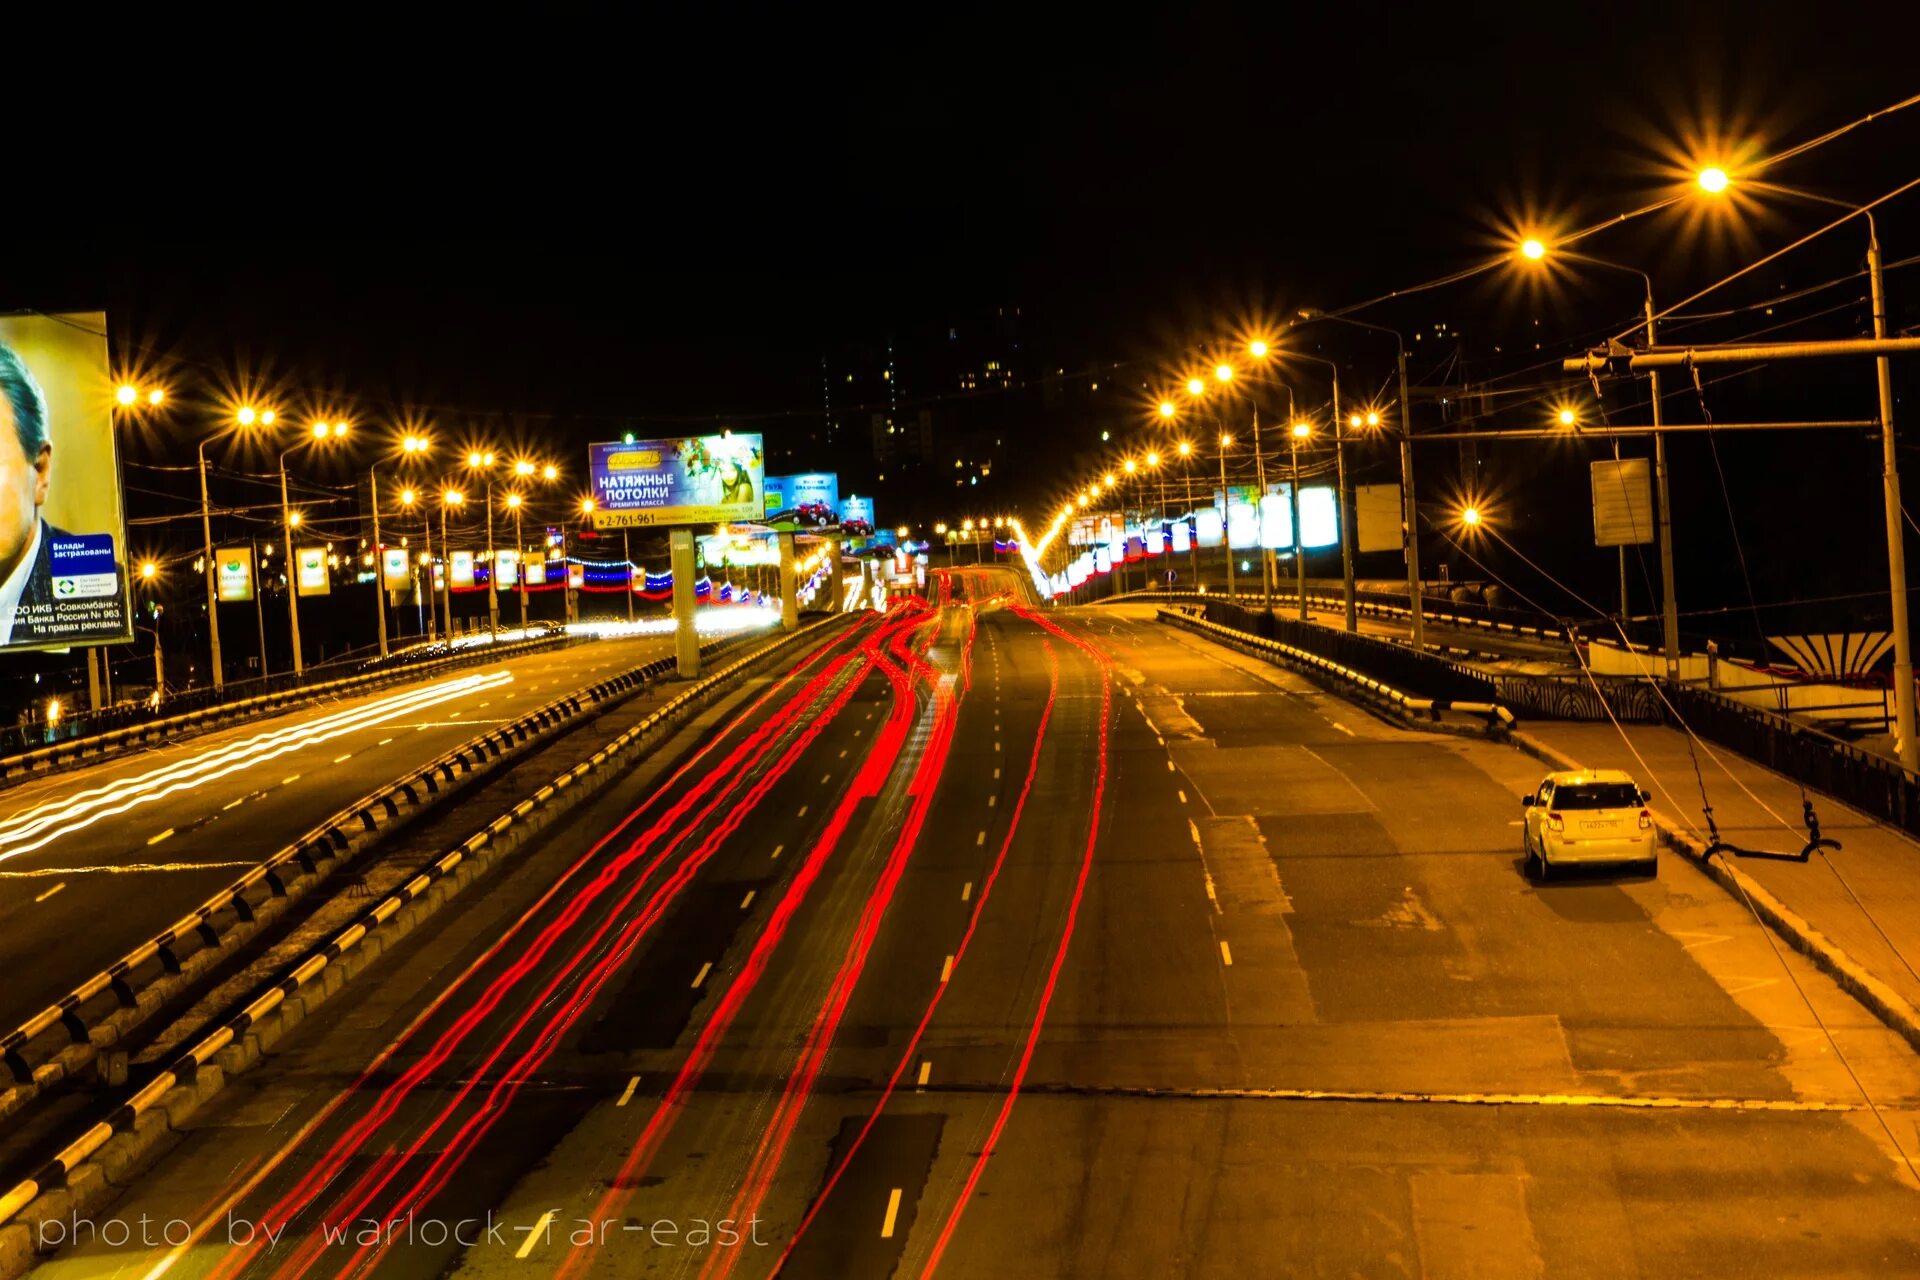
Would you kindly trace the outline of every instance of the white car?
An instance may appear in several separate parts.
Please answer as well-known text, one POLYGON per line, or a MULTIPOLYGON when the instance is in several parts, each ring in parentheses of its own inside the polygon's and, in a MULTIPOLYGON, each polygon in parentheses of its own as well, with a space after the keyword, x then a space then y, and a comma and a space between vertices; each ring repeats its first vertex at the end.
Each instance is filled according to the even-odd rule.
POLYGON ((1556 868, 1578 864, 1625 863, 1641 874, 1657 875, 1656 831, 1647 805, 1651 798, 1628 774, 1618 770, 1550 773, 1533 794, 1524 797, 1523 845, 1528 875, 1547 880, 1556 868))

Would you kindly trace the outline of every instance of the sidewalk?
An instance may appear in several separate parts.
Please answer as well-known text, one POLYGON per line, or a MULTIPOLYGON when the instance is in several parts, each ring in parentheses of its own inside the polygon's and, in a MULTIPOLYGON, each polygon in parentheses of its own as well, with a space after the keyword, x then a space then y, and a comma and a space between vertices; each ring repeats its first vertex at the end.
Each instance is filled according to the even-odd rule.
MULTIPOLYGON (((1843 954, 1839 959, 1869 974, 1915 1009, 1920 1004, 1920 846, 1913 839, 1821 793, 1810 793, 1824 836, 1840 841, 1842 850, 1817 853, 1805 864, 1744 857, 1727 859, 1737 871, 1763 888, 1843 954)), ((1704 845, 1709 838, 1686 735, 1665 726, 1532 722, 1514 735, 1588 768, 1623 768, 1654 794, 1655 813, 1704 845)), ((1746 849, 1798 853, 1806 841, 1798 784, 1712 742, 1695 744, 1699 768, 1721 838, 1746 849)), ((1894 1026, 1912 1042, 1920 1035, 1920 1018, 1910 1026, 1894 1026)), ((1904 1015, 1875 1008, 1891 1024, 1904 1015)))

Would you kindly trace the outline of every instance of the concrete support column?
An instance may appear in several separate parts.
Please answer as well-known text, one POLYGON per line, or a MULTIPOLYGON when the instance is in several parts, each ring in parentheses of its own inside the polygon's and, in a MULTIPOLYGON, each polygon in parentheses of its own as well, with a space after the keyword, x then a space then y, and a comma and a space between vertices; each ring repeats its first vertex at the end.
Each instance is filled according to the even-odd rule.
POLYGON ((782 630, 790 632, 797 630, 799 622, 798 615, 796 556, 794 535, 788 531, 777 534, 779 549, 779 592, 781 599, 782 630))
POLYGON ((700 673, 699 641, 695 620, 696 605, 695 586, 696 569, 694 535, 691 529, 674 529, 670 535, 670 565, 673 578, 673 612, 675 625, 677 673, 683 679, 697 678, 700 673))
POLYGON ((826 544, 827 570, 828 613, 836 614, 842 611, 843 589, 840 545, 837 540, 829 540, 826 544))

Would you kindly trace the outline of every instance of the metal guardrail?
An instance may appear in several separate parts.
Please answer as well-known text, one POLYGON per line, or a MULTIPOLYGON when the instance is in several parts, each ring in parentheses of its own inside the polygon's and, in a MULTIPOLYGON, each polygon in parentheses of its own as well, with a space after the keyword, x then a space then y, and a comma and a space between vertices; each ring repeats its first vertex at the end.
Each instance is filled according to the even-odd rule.
MULTIPOLYGON (((17 1111, 42 1089, 87 1069, 102 1051, 120 1042, 158 1003, 142 995, 166 981, 188 979, 229 950, 228 944, 317 884, 364 840, 401 818, 402 811, 430 808, 446 790, 575 720, 582 712, 635 691, 675 668, 675 658, 665 656, 560 698, 504 726, 478 736, 339 811, 255 866, 182 918, 0 1039, 0 1056, 14 1084, 0 1096, 0 1117, 17 1111), (67 1043, 46 1054, 32 1051, 57 1028, 66 1031, 67 1043)), ((702 647, 703 654, 717 654, 754 636, 731 637, 702 647)))
MULTIPOLYGON (((813 634, 816 624, 781 637, 693 685, 486 826, 390 894, 346 930, 335 936, 231 1019, 209 1033, 113 1111, 74 1140, 45 1167, 0 1196, 0 1226, 8 1223, 45 1190, 63 1186, 76 1168, 100 1151, 116 1134, 135 1129, 140 1116, 163 1106, 163 1099, 175 1088, 195 1085, 201 1070, 300 990, 313 982, 374 931, 456 872, 461 865, 507 835, 517 823, 650 734, 670 726, 712 692, 770 654, 813 634)), ((715 652, 755 637, 733 637, 712 647, 715 652)), ((649 663, 645 669, 671 668, 672 658, 649 663)))
POLYGON ((1509 710, 1491 701, 1465 701, 1409 694, 1381 680, 1312 651, 1165 608, 1158 613, 1159 620, 1197 632, 1232 647, 1270 661, 1284 661, 1338 681, 1382 703, 1404 716, 1422 715, 1437 723, 1446 710, 1482 717, 1490 730, 1505 730, 1515 721, 1509 710))
MULTIPOLYGON (((1423 617, 1429 622, 1548 641, 1566 641, 1565 630, 1531 621, 1517 621, 1512 618, 1491 616, 1492 607, 1480 606, 1484 613, 1463 612, 1457 602, 1447 602, 1428 597, 1423 606, 1423 617)), ((1093 604, 1177 601, 1196 603, 1225 603, 1245 607, 1239 599, 1230 600, 1221 592, 1162 591, 1148 590, 1102 598, 1093 604)), ((1394 595, 1371 592, 1357 592, 1356 611, 1364 616, 1405 620, 1411 616, 1404 592, 1394 595)), ((1344 600, 1340 592, 1309 588, 1306 594, 1310 605, 1326 613, 1344 610, 1344 600)), ((1275 605, 1296 605, 1298 594, 1291 589, 1273 595, 1275 605)))
POLYGON ((1420 697, 1491 703, 1497 700, 1495 689, 1485 673, 1434 653, 1418 652, 1388 640, 1315 623, 1301 623, 1296 619, 1262 610, 1255 611, 1214 599, 1204 606, 1204 615, 1209 622, 1309 651, 1420 697))
POLYGON ((1704 738, 1731 749, 1810 788, 1826 794, 1915 836, 1920 836, 1920 782, 1897 762, 1776 712, 1754 707, 1717 692, 1689 685, 1665 685, 1666 694, 1689 728, 1704 738))
POLYGON ((0 758, 0 788, 27 778, 99 762, 127 751, 189 732, 196 732, 312 700, 375 689, 459 666, 495 660, 570 642, 575 638, 562 633, 500 646, 476 646, 472 652, 451 654, 416 662, 390 665, 380 670, 320 683, 297 683, 271 693, 230 701, 217 702, 188 712, 147 719, 123 727, 84 735, 0 758))

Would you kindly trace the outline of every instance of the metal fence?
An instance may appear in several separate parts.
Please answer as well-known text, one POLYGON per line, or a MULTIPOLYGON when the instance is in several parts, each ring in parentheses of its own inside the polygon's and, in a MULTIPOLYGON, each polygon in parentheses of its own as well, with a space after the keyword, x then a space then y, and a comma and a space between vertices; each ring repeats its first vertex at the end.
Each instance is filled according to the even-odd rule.
POLYGON ((1311 651, 1410 694, 1453 701, 1492 702, 1497 698, 1493 681, 1471 668, 1434 655, 1418 653, 1390 641, 1331 628, 1211 599, 1203 608, 1207 621, 1311 651))

